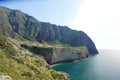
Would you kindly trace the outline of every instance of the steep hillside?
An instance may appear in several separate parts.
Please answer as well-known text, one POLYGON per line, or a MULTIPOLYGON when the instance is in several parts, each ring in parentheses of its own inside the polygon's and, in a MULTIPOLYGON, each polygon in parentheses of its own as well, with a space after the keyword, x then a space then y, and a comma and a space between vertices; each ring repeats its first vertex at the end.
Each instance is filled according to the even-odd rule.
POLYGON ((69 80, 68 75, 62 72, 57 72, 53 70, 51 70, 46 62, 43 57, 39 55, 39 56, 32 53, 25 49, 21 47, 18 41, 8 38, 6 38, 2 36, 0 36, 0 80, 69 80))
POLYGON ((69 28, 66 26, 59 26, 52 24, 44 22, 41 22, 36 19, 33 17, 18 10, 12 10, 8 8, 2 7, 0 7, 0 34, 3 35, 8 36, 13 38, 22 39, 32 40, 42 42, 54 43, 58 43, 67 44, 73 46, 86 46, 89 52, 89 53, 93 53, 94 54, 98 53, 98 52, 93 42, 90 38, 90 37, 86 35, 83 31, 79 31, 73 30, 69 28))

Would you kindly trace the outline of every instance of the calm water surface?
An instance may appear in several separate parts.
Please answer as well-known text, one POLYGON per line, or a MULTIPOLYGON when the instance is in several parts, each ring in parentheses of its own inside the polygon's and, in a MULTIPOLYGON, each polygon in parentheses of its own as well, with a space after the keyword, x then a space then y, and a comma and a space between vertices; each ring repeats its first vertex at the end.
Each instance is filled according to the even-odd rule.
POLYGON ((120 50, 101 50, 100 49, 99 54, 92 56, 82 61, 78 62, 76 62, 64 63, 53 66, 52 68, 58 71, 62 71, 66 72, 70 75, 70 79, 73 80, 120 80, 120 50))

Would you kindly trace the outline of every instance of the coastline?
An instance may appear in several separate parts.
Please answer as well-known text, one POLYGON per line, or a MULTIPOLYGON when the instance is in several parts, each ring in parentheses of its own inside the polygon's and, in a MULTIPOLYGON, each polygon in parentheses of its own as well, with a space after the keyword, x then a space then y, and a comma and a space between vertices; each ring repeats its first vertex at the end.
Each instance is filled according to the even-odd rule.
POLYGON ((85 60, 91 57, 97 55, 95 54, 88 54, 88 56, 84 58, 80 59, 72 60, 67 61, 63 61, 51 64, 49 64, 50 69, 51 68, 57 65, 60 65, 66 63, 76 62, 80 62, 85 60))
POLYGON ((80 58, 78 61, 78 59, 70 61, 62 61, 57 63, 49 64, 50 68, 56 66, 56 65, 60 65, 65 63, 78 62, 82 61, 90 57, 88 56, 89 57, 84 58, 80 60, 80 58))

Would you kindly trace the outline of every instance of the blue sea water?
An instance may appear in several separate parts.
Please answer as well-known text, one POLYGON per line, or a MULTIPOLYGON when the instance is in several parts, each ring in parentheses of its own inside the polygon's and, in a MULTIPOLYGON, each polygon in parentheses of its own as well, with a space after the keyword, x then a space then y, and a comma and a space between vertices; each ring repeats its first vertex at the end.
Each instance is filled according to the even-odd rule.
POLYGON ((120 50, 101 50, 100 49, 99 54, 92 56, 90 56, 90 57, 78 62, 74 62, 64 63, 58 64, 52 67, 54 69, 58 71, 63 71, 69 74, 70 76, 70 80, 120 80, 120 50))

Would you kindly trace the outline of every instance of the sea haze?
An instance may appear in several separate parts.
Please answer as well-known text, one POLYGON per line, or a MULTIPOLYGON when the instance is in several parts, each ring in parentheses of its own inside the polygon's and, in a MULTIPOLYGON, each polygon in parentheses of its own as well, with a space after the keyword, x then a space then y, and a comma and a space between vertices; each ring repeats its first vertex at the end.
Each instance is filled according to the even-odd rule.
POLYGON ((91 56, 88 58, 78 62, 63 63, 55 66, 53 66, 53 70, 54 69, 58 71, 63 71, 69 73, 70 75, 71 80, 120 80, 120 50, 99 50, 99 54, 92 56, 91 56))

